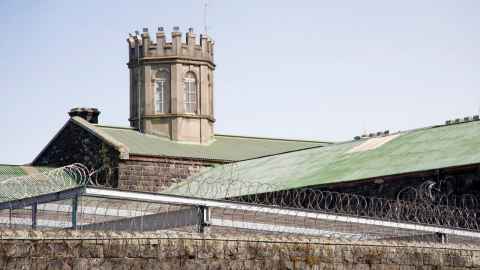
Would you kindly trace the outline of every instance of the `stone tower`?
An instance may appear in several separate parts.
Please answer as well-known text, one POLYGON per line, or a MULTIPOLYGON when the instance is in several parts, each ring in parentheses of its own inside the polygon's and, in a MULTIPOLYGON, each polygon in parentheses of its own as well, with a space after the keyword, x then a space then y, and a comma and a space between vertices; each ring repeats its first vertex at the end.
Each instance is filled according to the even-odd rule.
POLYGON ((213 52, 214 42, 205 35, 200 35, 199 44, 191 27, 186 35, 185 43, 182 39, 182 35, 178 27, 174 27, 171 36, 171 42, 168 42, 164 31, 160 26, 154 41, 150 37, 146 27, 141 35, 137 32, 127 38, 129 45, 130 95, 130 125, 142 132, 167 138, 174 141, 203 144, 207 144, 213 140, 213 126, 215 122, 213 108, 213 73, 215 66, 213 62, 213 52))

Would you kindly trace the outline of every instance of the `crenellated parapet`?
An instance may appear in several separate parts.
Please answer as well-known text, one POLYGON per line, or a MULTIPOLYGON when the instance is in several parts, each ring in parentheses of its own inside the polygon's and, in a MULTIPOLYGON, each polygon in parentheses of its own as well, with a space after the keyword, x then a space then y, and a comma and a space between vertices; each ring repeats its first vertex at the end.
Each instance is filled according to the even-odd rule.
POLYGON ((214 42, 206 35, 201 34, 198 41, 192 27, 186 34, 185 39, 182 39, 182 34, 179 29, 179 27, 174 27, 171 33, 171 39, 167 41, 167 36, 164 31, 164 27, 159 27, 157 33, 153 39, 148 32, 148 28, 144 28, 141 34, 136 30, 135 35, 130 34, 127 40, 129 47, 129 57, 130 61, 154 59, 157 58, 181 58, 190 60, 207 61, 213 64, 213 56, 214 42))

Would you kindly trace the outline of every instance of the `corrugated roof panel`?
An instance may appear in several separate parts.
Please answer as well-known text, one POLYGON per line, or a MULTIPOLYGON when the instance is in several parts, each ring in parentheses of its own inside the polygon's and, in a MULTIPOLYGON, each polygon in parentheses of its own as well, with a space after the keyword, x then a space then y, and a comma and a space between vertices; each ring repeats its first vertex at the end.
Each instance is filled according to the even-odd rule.
MULTIPOLYGON (((363 140, 350 142, 263 158, 239 162, 230 167, 221 166, 209 169, 191 179, 199 181, 204 185, 203 179, 225 179, 222 181, 229 181, 229 188, 235 191, 235 185, 238 185, 238 190, 242 190, 241 186, 251 183, 265 183, 284 188, 295 188, 350 181, 435 169, 475 164, 480 163, 480 122, 473 122, 463 124, 448 126, 435 127, 405 132, 396 138, 374 149, 360 152, 351 152, 350 150, 362 144, 363 140), (237 179, 230 179, 229 175, 236 175, 237 179), (225 173, 229 170, 235 172, 225 173)), ((180 184, 171 190, 172 193, 185 193, 180 184)), ((210 181, 211 185, 223 185, 221 180, 217 183, 210 181)), ((219 186, 211 189, 216 191, 219 186)), ((201 190, 207 190, 210 188, 206 187, 201 190)))
POLYGON ((22 176, 26 174, 22 168, 20 167, 22 166, 14 165, 0 165, 0 179, 4 179, 8 177, 22 176))
POLYGON ((42 167, 23 165, 14 165, 0 164, 0 179, 12 178, 13 177, 24 176, 34 174, 42 173, 53 169, 55 168, 47 167, 42 167))
POLYGON ((77 183, 75 176, 71 171, 64 171, 63 168, 56 169, 54 168, 12 165, 0 165, 0 202, 12 201, 45 194, 62 191, 82 185, 84 183, 77 183), (55 170, 52 175, 47 172, 55 170))
POLYGON ((167 139, 152 135, 144 134, 129 128, 121 128, 102 126, 96 125, 95 129, 105 133, 127 146, 130 154, 153 156, 165 156, 213 160, 236 161, 249 159, 310 148, 328 145, 328 143, 311 141, 292 140, 261 138, 221 135, 215 135, 215 141, 208 145, 200 145, 174 142, 167 139))

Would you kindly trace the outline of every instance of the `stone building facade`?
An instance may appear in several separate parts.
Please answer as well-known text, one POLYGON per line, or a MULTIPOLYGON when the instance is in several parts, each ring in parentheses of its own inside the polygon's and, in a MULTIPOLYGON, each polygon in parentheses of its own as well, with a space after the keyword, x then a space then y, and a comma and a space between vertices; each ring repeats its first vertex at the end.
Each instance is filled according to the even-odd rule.
POLYGON ((74 108, 69 113, 71 118, 33 161, 33 165, 42 166, 62 166, 74 163, 81 163, 101 174, 102 182, 124 189, 147 191, 159 191, 215 164, 224 164, 241 160, 323 146, 323 142, 218 135, 214 133, 214 58, 214 42, 207 35, 200 35, 198 42, 192 28, 188 30, 184 41, 178 27, 175 27, 168 42, 163 28, 159 28, 153 40, 145 27, 142 34, 137 32, 127 38, 129 59, 128 64, 130 80, 130 128, 120 128, 98 125, 99 110, 91 108, 74 108))
POLYGON ((181 181, 205 168, 218 164, 224 164, 246 159, 321 146, 326 143, 295 140, 283 140, 220 135, 214 134, 214 113, 213 102, 214 90, 213 73, 215 66, 213 59, 214 42, 207 35, 200 35, 199 41, 191 28, 186 34, 186 38, 182 41, 182 34, 176 26, 169 42, 163 28, 159 28, 153 40, 146 29, 128 37, 128 64, 130 80, 130 128, 112 127, 98 124, 99 110, 92 108, 74 108, 69 113, 70 119, 34 160, 32 164, 36 166, 63 166, 75 163, 83 164, 92 170, 96 170, 100 182, 116 188, 133 190, 158 192, 173 184, 181 181))
POLYGON ((246 137, 222 135, 215 135, 215 141, 208 145, 196 145, 180 143, 154 135, 144 133, 132 128, 103 126, 86 120, 91 118, 74 115, 31 163, 35 166, 63 166, 75 163, 81 163, 96 172, 94 178, 100 184, 105 184, 112 187, 140 191, 158 192, 193 175, 204 169, 221 164, 225 164, 258 157, 316 147, 322 147, 325 143, 317 142, 246 137))
POLYGON ((139 156, 131 155, 125 152, 125 147, 120 143, 114 144, 108 135, 102 136, 94 132, 88 128, 89 123, 82 118, 76 117, 69 120, 60 131, 35 159, 32 163, 35 166, 43 166, 58 167, 76 163, 80 163, 97 172, 93 175, 93 179, 99 184, 127 190, 158 192, 184 179, 206 167, 220 162, 215 163, 197 159, 191 159, 139 156))
MULTIPOLYGON (((332 143, 317 141, 293 140, 223 135, 214 132, 214 42, 204 34, 197 40, 192 28, 187 32, 184 41, 178 28, 174 28, 169 42, 163 28, 159 28, 153 40, 147 29, 128 37, 128 54, 130 109, 130 127, 116 127, 98 124, 99 111, 91 108, 76 108, 69 112, 70 118, 65 125, 34 160, 33 166, 62 166, 74 163, 80 163, 97 172, 102 183, 107 183, 116 188, 141 191, 158 192, 193 175, 213 166, 235 162, 240 175, 255 181, 276 185, 281 182, 286 188, 299 189, 306 187, 394 199, 409 193, 405 189, 415 190, 428 181, 433 181, 435 185, 430 185, 428 190, 439 190, 448 196, 461 196, 480 192, 480 156, 478 151, 480 126, 480 116, 450 120, 446 124, 392 134, 384 132, 358 137, 350 142, 332 143)), ((480 196, 476 196, 475 206, 480 208, 480 196)))
POLYGON ((132 156, 130 159, 120 162, 118 168, 118 183, 117 187, 120 189, 127 190, 153 192, 159 192, 169 187, 174 184, 179 183, 190 176, 200 172, 204 168, 213 166, 215 163, 200 160, 151 157, 132 156))
POLYGON ((187 32, 185 42, 182 42, 182 34, 176 27, 171 35, 171 42, 167 42, 163 28, 159 28, 155 40, 151 40, 147 29, 145 28, 140 36, 130 36, 127 40, 129 44, 130 94, 130 125, 143 132, 160 136, 176 141, 205 144, 213 140, 213 124, 215 120, 213 114, 213 73, 215 66, 213 59, 213 41, 205 35, 201 35, 198 45, 192 28, 187 32))

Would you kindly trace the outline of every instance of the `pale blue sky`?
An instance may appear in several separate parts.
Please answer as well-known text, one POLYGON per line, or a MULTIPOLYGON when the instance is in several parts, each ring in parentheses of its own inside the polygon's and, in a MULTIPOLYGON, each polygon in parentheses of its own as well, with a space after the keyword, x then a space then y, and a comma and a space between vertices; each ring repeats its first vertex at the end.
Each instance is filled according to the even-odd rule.
MULTIPOLYGON (((480 34, 480 1, 405 0, 401 1, 269 1, 235 1, 209 0, 209 32, 216 42, 215 107, 217 133, 327 140, 348 140, 365 131, 402 130, 442 123, 447 119, 477 114, 480 106, 480 34)), ((28 163, 35 157, 67 120, 67 112, 71 107, 84 106, 98 107, 102 111, 100 123, 128 126, 128 79, 126 38, 129 32, 148 26, 152 33, 160 25, 170 31, 176 24, 184 31, 191 26, 199 33, 203 28, 203 0, 151 1, 26 1, 0 0, 0 48, 2 55, 0 66, 0 111, 2 118, 0 137, 0 163, 28 163)))

